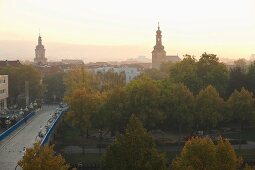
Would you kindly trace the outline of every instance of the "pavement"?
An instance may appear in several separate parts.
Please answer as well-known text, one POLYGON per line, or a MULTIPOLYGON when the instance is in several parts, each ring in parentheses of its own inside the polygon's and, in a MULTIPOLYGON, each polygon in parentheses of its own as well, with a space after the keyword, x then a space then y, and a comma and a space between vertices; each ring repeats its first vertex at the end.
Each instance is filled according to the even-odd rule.
MULTIPOLYGON (((22 151, 24 147, 28 148, 33 146, 37 139, 38 133, 40 131, 40 127, 44 127, 46 125, 51 113, 55 111, 57 107, 57 105, 50 105, 52 106, 45 105, 32 118, 28 120, 28 122, 20 127, 4 140, 0 142, 0 170, 14 170, 17 165, 17 163, 22 157, 24 153, 22 151)), ((17 169, 21 169, 18 166, 17 169)))

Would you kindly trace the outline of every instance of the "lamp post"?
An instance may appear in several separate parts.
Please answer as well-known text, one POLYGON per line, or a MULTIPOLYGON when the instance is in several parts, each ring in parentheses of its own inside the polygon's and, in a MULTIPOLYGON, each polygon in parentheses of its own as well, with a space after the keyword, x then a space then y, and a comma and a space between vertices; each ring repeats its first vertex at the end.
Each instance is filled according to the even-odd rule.
POLYGON ((99 152, 101 155, 101 151, 102 139, 102 129, 99 129, 99 152))

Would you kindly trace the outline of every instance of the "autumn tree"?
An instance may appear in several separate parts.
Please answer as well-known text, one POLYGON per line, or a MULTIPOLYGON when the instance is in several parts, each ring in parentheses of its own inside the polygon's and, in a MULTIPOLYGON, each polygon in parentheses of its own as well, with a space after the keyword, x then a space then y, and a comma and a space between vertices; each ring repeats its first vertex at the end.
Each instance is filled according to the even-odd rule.
POLYGON ((85 88, 89 90, 93 90, 96 88, 98 88, 98 82, 95 77, 93 77, 91 73, 89 73, 83 66, 82 68, 76 69, 74 69, 70 71, 66 74, 65 75, 63 79, 65 86, 65 96, 66 100, 69 96, 71 96, 73 92, 77 89, 85 88))
POLYGON ((255 119, 255 101, 253 97, 253 93, 250 92, 244 88, 242 88, 241 91, 239 91, 235 90, 229 98, 228 101, 228 107, 230 108, 232 115, 233 119, 239 122, 240 126, 240 138, 239 149, 241 146, 242 132, 244 124, 250 121, 255 119))
POLYGON ((74 90, 70 97, 67 100, 67 101, 70 107, 67 115, 68 119, 72 122, 72 124, 80 129, 81 136, 83 136, 86 129, 87 133, 87 138, 88 136, 88 130, 91 125, 91 118, 93 113, 97 112, 101 102, 101 97, 99 93, 93 93, 85 88, 82 88, 74 90))
POLYGON ((241 162, 239 158, 237 157, 233 148, 228 141, 221 138, 220 139, 215 146, 214 142, 208 137, 199 138, 201 137, 195 137, 186 142, 184 147, 181 152, 179 156, 178 156, 173 160, 172 165, 171 164, 173 170, 181 170, 185 169, 194 170, 219 170, 217 169, 224 170, 235 170, 239 167, 241 162))
POLYGON ((217 126, 217 125, 223 118, 223 112, 225 104, 224 100, 222 99, 216 89, 210 85, 209 86, 199 92, 199 93, 196 97, 195 116, 195 120, 197 124, 200 128, 207 129, 208 131, 208 128, 217 126))
POLYGON ((166 168, 165 159, 164 155, 158 152, 152 137, 143 127, 142 123, 136 116, 132 115, 130 118, 126 128, 124 134, 119 135, 107 149, 105 154, 103 158, 103 165, 106 170, 156 170, 154 169, 161 170, 165 170, 166 168))
POLYGON ((61 155, 56 155, 54 152, 53 147, 55 146, 48 146, 48 145, 41 147, 39 143, 35 143, 33 147, 31 148, 27 148, 25 153, 23 157, 18 163, 19 166, 24 170, 33 170, 37 169, 44 170, 57 170, 55 169, 62 170, 67 170, 69 167, 66 163, 64 159, 61 155))
POLYGON ((234 170, 238 169, 242 162, 242 159, 238 157, 237 156, 234 149, 230 143, 227 139, 219 138, 221 139, 217 141, 216 150, 216 169, 225 170, 234 170))

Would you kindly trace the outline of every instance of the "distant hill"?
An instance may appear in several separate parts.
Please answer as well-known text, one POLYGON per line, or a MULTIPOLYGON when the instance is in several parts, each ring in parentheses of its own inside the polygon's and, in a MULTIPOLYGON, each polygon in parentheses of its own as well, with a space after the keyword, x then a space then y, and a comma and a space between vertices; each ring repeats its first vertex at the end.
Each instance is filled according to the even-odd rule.
POLYGON ((126 60, 126 62, 135 63, 150 63, 153 61, 151 59, 147 58, 144 56, 139 56, 135 58, 130 58, 126 60))

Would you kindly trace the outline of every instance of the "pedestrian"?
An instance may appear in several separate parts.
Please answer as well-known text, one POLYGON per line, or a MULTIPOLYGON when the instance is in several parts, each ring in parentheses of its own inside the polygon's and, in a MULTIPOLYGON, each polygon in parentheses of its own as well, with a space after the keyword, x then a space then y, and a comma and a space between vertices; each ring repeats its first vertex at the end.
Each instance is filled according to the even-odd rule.
POLYGON ((43 135, 42 131, 42 127, 41 125, 38 133, 38 136, 41 138, 43 135))
POLYGON ((22 154, 23 152, 23 156, 24 156, 26 151, 26 147, 23 147, 22 154))

